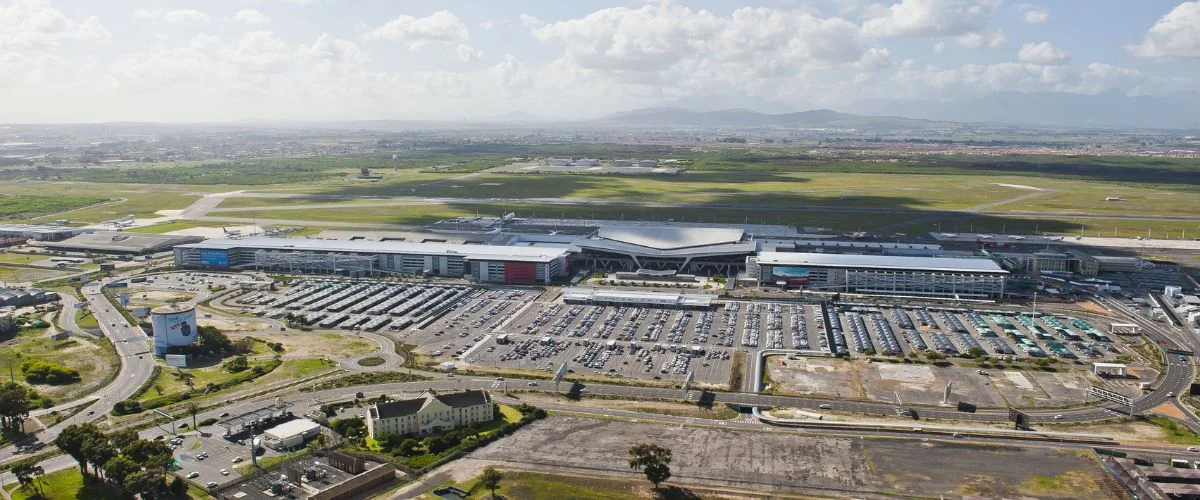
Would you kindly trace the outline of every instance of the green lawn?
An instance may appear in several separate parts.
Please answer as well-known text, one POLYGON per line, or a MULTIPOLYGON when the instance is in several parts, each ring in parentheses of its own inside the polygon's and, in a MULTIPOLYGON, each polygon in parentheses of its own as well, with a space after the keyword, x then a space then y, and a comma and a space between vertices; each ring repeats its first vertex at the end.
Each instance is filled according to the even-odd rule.
POLYGON ((28 254, 5 252, 0 254, 0 263, 19 264, 31 264, 39 261, 46 260, 49 256, 37 254, 28 254))
MULTIPOLYGON (((85 480, 76 466, 71 468, 47 474, 42 479, 43 499, 52 500, 73 500, 77 499, 96 500, 123 500, 124 498, 121 491, 89 478, 85 480)), ((34 496, 24 489, 18 489, 17 483, 4 486, 14 500, 35 500, 34 496)))
POLYGON ((75 315, 76 313, 75 321, 77 325, 83 328, 98 328, 98 323, 94 315, 86 308, 76 310, 75 315))
POLYGON ((294 359, 284 360, 282 364, 270 373, 259 379, 258 383, 263 384, 267 384, 284 380, 294 379, 298 380, 320 371, 336 367, 337 363, 330 360, 318 358, 307 358, 305 359, 294 359))
POLYGON ((153 225, 128 229, 125 231, 135 233, 160 234, 185 229, 200 227, 220 227, 222 223, 184 220, 177 220, 153 225))
MULTIPOLYGON (((503 478, 496 494, 501 497, 512 500, 623 500, 642 497, 650 491, 650 484, 643 480, 578 476, 568 476, 538 473, 511 471, 502 471, 503 478)), ((469 499, 490 499, 491 492, 480 485, 477 478, 458 486, 470 492, 469 499)))

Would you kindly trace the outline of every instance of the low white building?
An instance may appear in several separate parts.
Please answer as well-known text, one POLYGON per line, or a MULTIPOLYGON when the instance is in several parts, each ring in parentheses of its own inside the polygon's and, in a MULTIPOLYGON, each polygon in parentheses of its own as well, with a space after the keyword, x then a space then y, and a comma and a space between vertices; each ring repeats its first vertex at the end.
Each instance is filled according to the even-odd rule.
POLYGON ((472 390, 455 393, 439 394, 429 390, 419 398, 375 404, 369 408, 366 423, 369 434, 373 439, 390 434, 407 435, 421 435, 446 431, 472 423, 493 421, 494 417, 494 403, 488 391, 472 390))
POLYGON ((304 419, 297 419, 280 424, 265 431, 261 436, 263 445, 274 450, 285 450, 300 447, 308 440, 317 436, 320 432, 321 426, 312 420, 304 419))

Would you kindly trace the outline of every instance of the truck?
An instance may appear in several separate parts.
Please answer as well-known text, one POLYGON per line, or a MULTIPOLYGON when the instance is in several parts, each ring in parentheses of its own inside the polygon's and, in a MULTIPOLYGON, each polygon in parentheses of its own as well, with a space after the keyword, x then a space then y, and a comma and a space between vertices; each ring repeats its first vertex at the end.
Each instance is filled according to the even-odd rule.
POLYGON ((1170 463, 1171 467, 1180 468, 1192 468, 1191 463, 1187 460, 1183 459, 1179 459, 1171 458, 1170 463))

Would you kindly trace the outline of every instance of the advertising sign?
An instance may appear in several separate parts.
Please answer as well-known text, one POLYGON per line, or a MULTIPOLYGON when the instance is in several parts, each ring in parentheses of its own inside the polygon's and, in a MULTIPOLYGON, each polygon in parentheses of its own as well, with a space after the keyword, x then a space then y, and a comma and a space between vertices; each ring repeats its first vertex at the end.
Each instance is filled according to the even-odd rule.
POLYGON ((202 265, 209 267, 214 267, 223 268, 228 267, 228 253, 224 250, 200 250, 200 260, 202 265))
POLYGON ((809 283, 810 270, 806 267, 778 266, 771 267, 771 280, 778 282, 782 282, 789 285, 805 285, 809 283))
POLYGON ((155 353, 164 354, 170 346, 176 346, 189 345, 195 341, 197 333, 197 328, 194 308, 177 312, 157 313, 152 315, 152 324, 155 353))

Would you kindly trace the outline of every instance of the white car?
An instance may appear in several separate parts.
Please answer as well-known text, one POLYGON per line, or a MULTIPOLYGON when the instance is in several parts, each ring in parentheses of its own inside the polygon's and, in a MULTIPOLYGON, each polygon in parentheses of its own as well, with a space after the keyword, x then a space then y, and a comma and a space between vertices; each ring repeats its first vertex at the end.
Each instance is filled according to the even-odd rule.
POLYGON ((220 471, 219 471, 221 475, 225 476, 229 475, 229 471, 226 469, 220 469, 220 471))
POLYGON ((244 459, 240 456, 236 456, 230 461, 233 463, 239 463, 244 459))
POLYGON ((189 479, 193 479, 198 477, 201 474, 197 471, 193 471, 189 473, 185 476, 189 479))

